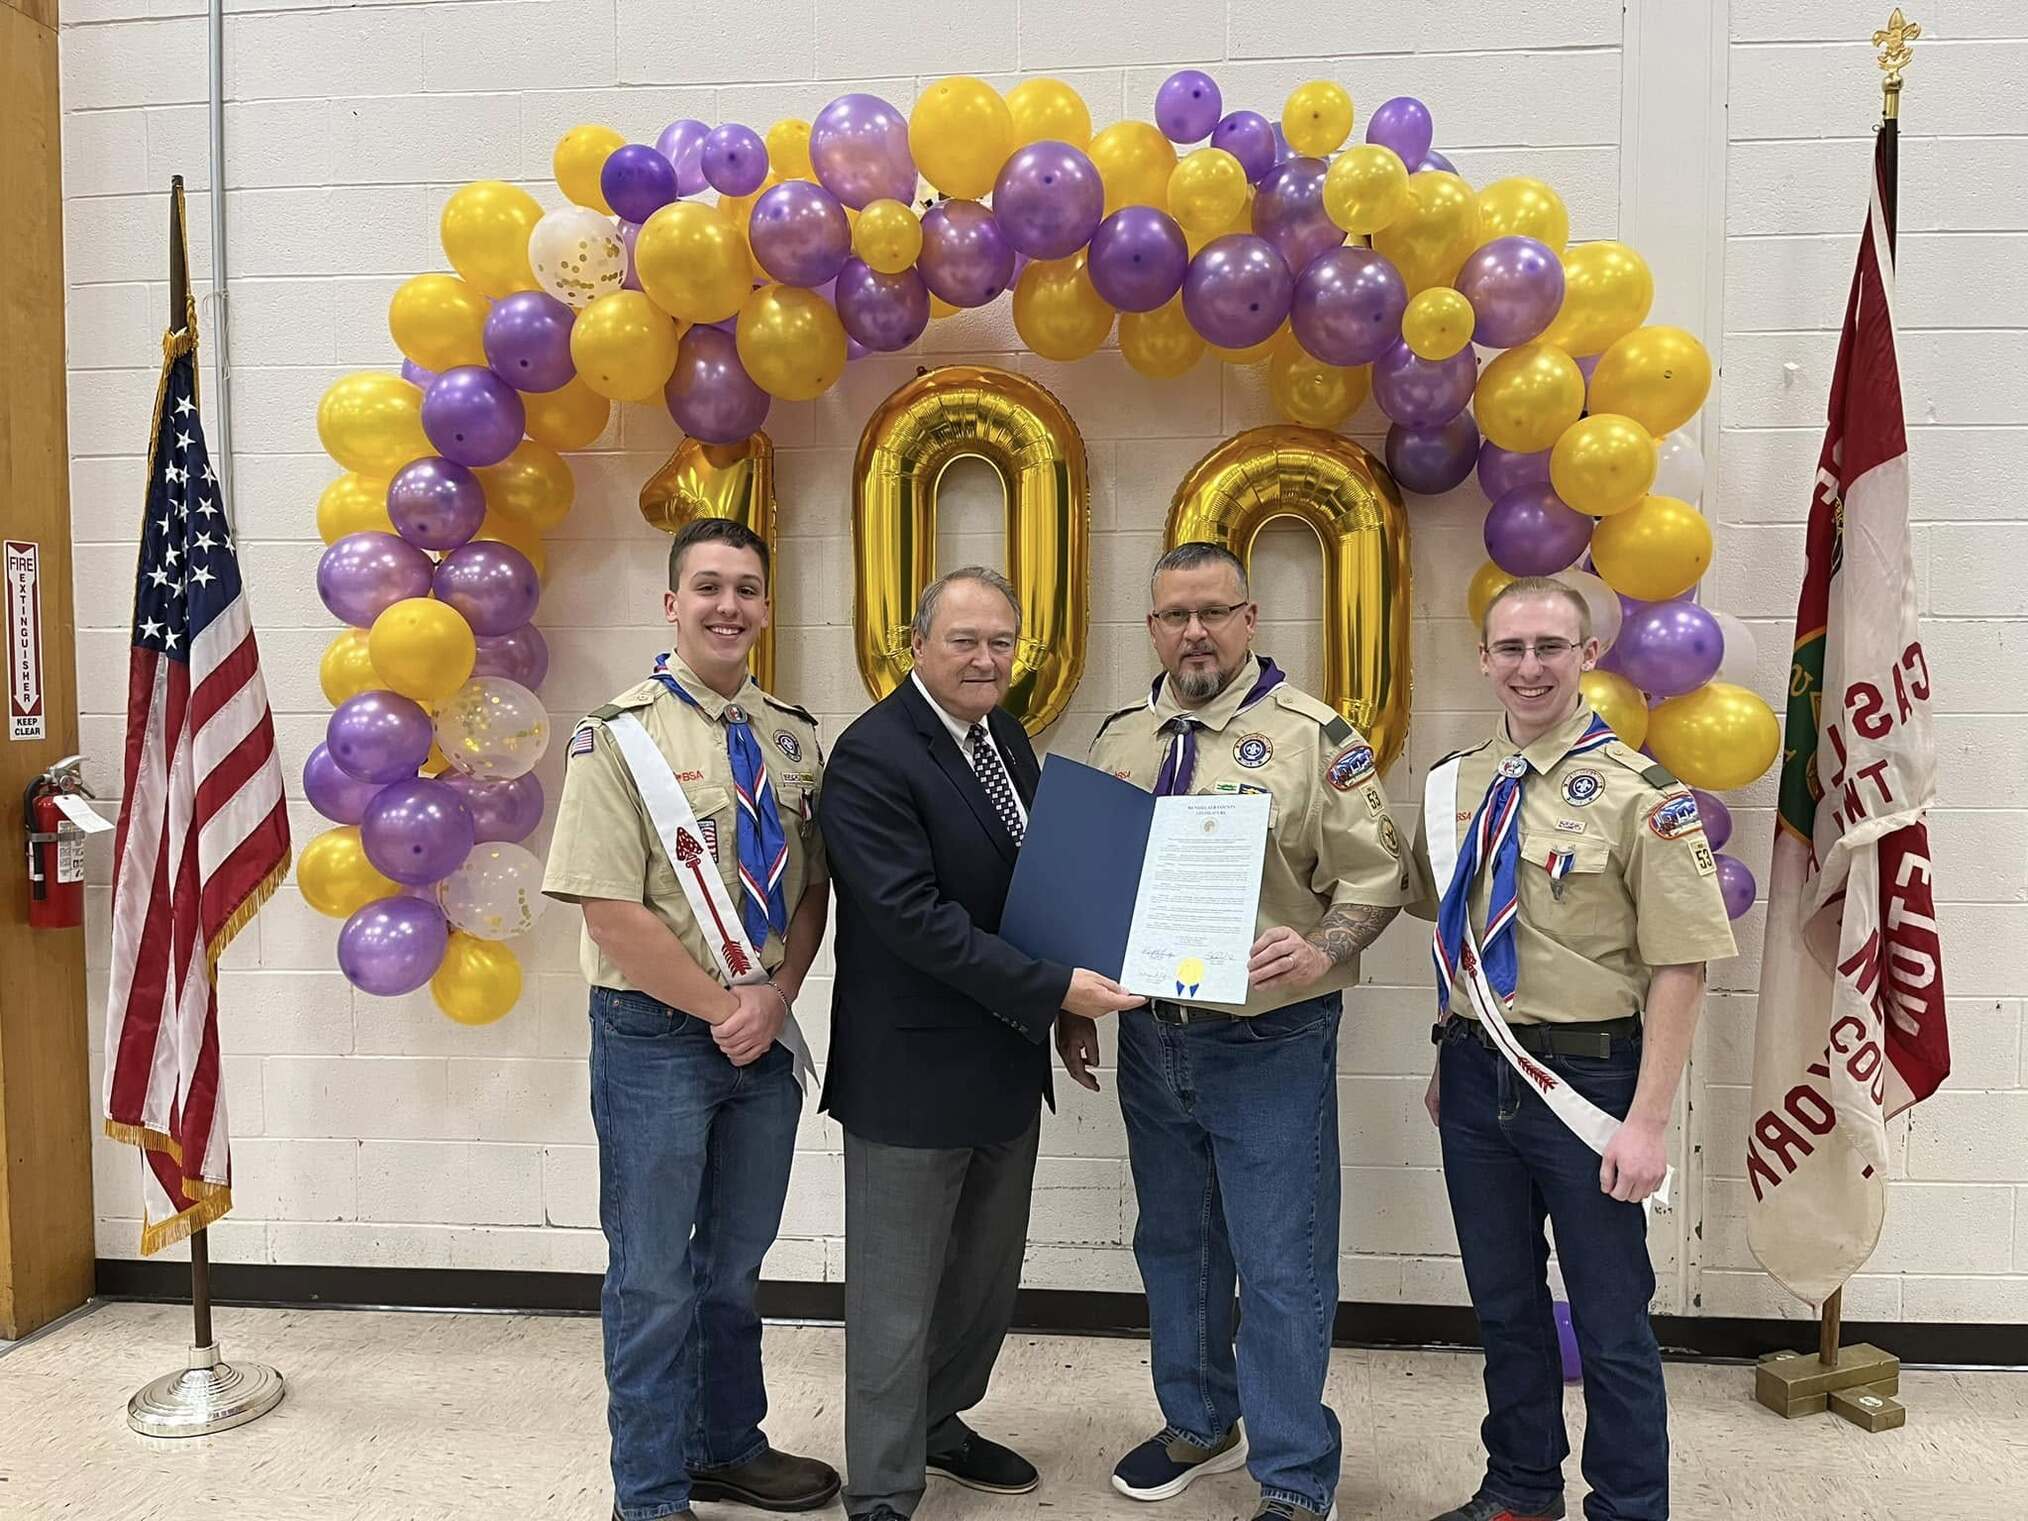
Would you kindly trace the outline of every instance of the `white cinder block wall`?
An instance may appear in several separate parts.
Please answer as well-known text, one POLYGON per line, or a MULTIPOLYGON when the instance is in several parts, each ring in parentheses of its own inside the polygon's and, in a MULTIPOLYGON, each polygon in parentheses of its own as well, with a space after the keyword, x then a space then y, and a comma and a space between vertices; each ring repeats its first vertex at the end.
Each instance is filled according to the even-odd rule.
MULTIPOLYGON (((603 121, 642 141, 679 115, 766 125, 861 88, 906 106, 944 73, 1061 74, 1084 92, 1097 123, 1149 114, 1159 80, 1184 63, 1212 68, 1231 106, 1277 112, 1290 86, 1320 74, 1345 82, 1364 113, 1391 93, 1419 94, 1468 179, 1535 173, 1565 195, 1576 239, 1628 236, 1658 269, 1658 316, 1697 328, 1724 366, 1704 422, 1719 559, 1706 591, 1757 629, 1764 694, 1781 691, 1806 506, 1879 100, 1864 38, 1877 14, 1828 0, 1716 0, 1709 14, 1659 1, 1295 8, 1251 0, 1168 0, 1160 6, 754 2, 731 19, 647 0, 359 4, 228 0, 225 64, 238 522, 291 786, 326 717, 315 662, 335 628, 313 592, 315 497, 336 469, 317 449, 314 404, 336 375, 397 363, 383 310, 403 277, 443 266, 434 223, 448 190, 471 177, 517 178, 554 206, 550 148, 570 124, 603 121)), ((2028 875, 2028 508, 2028 110, 2016 85, 2028 57, 2028 22, 2000 0, 1931 0, 1908 91, 1901 310, 1926 632, 1940 699, 1937 846, 1958 1072, 1903 1132, 1885 1240, 1847 1302, 1855 1318, 2028 1320, 2028 1082, 2021 1043, 2028 875)), ((212 1234, 222 1260, 588 1270, 602 1268, 574 912, 552 910, 526 949, 527 997, 489 1029, 456 1028, 421 996, 387 1002, 352 993, 334 969, 334 930, 286 887, 231 951, 220 980, 238 1207, 212 1234)), ((101 796, 117 791, 129 588, 165 287, 163 191, 172 172, 190 184, 194 270, 210 269, 204 26, 197 0, 65 0, 63 40, 71 446, 83 735, 101 796)), ((1020 354, 1005 308, 934 324, 917 354, 860 361, 822 402, 777 408, 767 424, 781 452, 780 686, 837 730, 866 704, 849 643, 851 453, 871 408, 919 365, 976 357, 1036 375, 1070 405, 1091 453, 1094 626, 1082 686, 1048 743, 1080 754, 1102 714, 1145 689, 1144 580, 1177 479, 1213 443, 1271 417, 1260 377, 1206 363, 1179 382, 1144 382, 1110 349, 1070 367, 1020 354)), ((1426 942, 1407 926, 1385 935, 1349 1005, 1341 1055, 1346 1299, 1457 1303, 1463 1287, 1421 1089, 1430 1061, 1426 942)), ((541 619, 555 656, 544 694, 560 726, 638 676, 662 641, 655 604, 664 540, 639 519, 636 491, 679 438, 666 416, 632 406, 576 465, 580 502, 553 541, 541 619)), ((1761 917, 1753 914, 1715 992, 1687 1090, 1683 1204, 1654 1231, 1662 1310, 1710 1314, 1794 1313, 1745 1250, 1741 1153, 1761 917)), ((1133 1197, 1111 1081, 1099 1098, 1071 1088, 1045 1135, 1027 1277, 1033 1286, 1133 1288, 1133 1197)), ((1461 609, 1485 503, 1472 488, 1414 505, 1416 721, 1408 755, 1386 780, 1407 829, 1424 766, 1489 723, 1461 609)), ((835 1280, 842 1272, 839 1133, 808 1111, 774 1277, 835 1280)), ((1289 533, 1256 559, 1266 649, 1312 686, 1321 666, 1315 550, 1289 533)), ((943 563, 999 558, 997 490, 960 470, 942 508, 943 563)), ((134 1255, 138 1195, 131 1155, 98 1143, 99 1251, 134 1255)), ((101 1031, 110 860, 98 856, 89 937, 94 1041, 101 1031)), ((1735 799, 1740 855, 1765 869, 1772 789, 1735 799)), ((821 1048, 828 979, 807 991, 821 1048)), ((1369 407, 1349 430, 1374 445, 1383 423, 1369 407)), ((299 805, 298 843, 324 826, 299 805)))

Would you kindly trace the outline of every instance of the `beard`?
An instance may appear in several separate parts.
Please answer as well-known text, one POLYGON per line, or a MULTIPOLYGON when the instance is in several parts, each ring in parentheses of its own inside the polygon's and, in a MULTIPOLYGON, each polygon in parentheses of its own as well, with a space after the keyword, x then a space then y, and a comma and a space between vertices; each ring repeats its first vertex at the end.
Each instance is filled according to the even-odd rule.
POLYGON ((1172 677, 1178 696, 1191 702, 1201 703, 1219 695, 1237 674, 1236 668, 1232 671, 1213 670, 1180 672, 1172 677))

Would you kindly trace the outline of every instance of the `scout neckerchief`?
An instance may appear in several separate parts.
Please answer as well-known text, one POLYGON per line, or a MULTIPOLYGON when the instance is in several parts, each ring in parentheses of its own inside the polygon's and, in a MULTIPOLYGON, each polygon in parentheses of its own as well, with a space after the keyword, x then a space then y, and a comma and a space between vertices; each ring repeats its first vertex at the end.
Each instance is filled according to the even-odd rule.
MULTIPOLYGON (((1202 721, 1188 714, 1179 714, 1162 725, 1161 730, 1172 736, 1165 751, 1153 792, 1156 796, 1187 795, 1192 784, 1197 755, 1196 733, 1202 721)), ((1259 676, 1235 711, 1235 715, 1247 712, 1287 679, 1270 657, 1259 656, 1259 676)), ((1148 701, 1150 712, 1155 711, 1168 676, 1155 678, 1148 701)))

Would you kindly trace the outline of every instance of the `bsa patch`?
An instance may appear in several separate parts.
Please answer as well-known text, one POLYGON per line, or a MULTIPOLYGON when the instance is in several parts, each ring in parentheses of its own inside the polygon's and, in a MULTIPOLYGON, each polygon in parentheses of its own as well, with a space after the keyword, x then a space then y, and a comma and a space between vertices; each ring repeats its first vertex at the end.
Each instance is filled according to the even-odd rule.
POLYGON ((1370 746, 1355 743, 1340 751, 1330 762, 1327 769, 1327 781, 1336 790, 1347 792, 1372 777, 1374 768, 1374 753, 1370 746))
POLYGON ((1671 841, 1702 831, 1702 826, 1694 797, 1687 793, 1664 800, 1649 814, 1648 827, 1660 840, 1671 841))
POLYGON ((1566 802, 1577 807, 1588 806, 1600 796, 1604 788, 1604 779, 1600 773, 1589 770, 1577 770, 1566 774, 1561 783, 1561 794, 1566 802))
POLYGON ((1399 858, 1401 854, 1401 845, 1397 830, 1391 817, 1382 816, 1378 824, 1379 836, 1384 847, 1390 855, 1399 858))
POLYGON ((567 751, 567 759, 591 753, 594 746, 594 732, 591 725, 583 724, 573 733, 567 751))
POLYGON ((682 770, 677 773, 677 780, 684 783, 702 781, 705 775, 703 769, 682 770))
POLYGON ((1707 840, 1701 839, 1692 842, 1692 857, 1700 876, 1713 876, 1716 870, 1714 854, 1707 840))
POLYGON ((1256 732, 1244 736, 1236 742, 1234 749, 1235 759, 1240 766, 1250 769, 1258 769, 1268 762, 1273 752, 1272 740, 1266 735, 1256 732))
POLYGON ((776 730, 773 736, 775 744, 791 762, 799 762, 801 758, 801 748, 799 740, 792 734, 784 730, 776 730))

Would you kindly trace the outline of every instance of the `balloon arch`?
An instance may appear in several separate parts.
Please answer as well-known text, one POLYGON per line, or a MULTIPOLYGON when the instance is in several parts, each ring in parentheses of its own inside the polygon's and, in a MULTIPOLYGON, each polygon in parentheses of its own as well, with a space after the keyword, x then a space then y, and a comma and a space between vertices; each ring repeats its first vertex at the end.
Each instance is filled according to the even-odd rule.
MULTIPOLYGON (((1774 761, 1780 729, 1769 706, 1739 684, 1755 658, 1745 626, 1694 599, 1713 552, 1691 423, 1710 388, 1709 356, 1683 328, 1646 324, 1654 283, 1640 254, 1615 240, 1571 245, 1563 201, 1541 180, 1509 177, 1475 190, 1434 147, 1431 112, 1411 96, 1383 102, 1352 145, 1353 101, 1328 80, 1295 89, 1279 120, 1225 106, 1211 77, 1186 69, 1159 87, 1152 118, 1093 130, 1085 102, 1061 80, 1029 78, 1004 94, 977 78, 949 77, 925 89, 909 113, 859 92, 768 130, 679 119, 650 146, 598 125, 571 129, 553 154, 560 209, 498 180, 464 185, 442 209, 441 242, 454 274, 418 274, 395 293, 388 317, 402 372, 346 375, 319 402, 319 438, 344 471, 318 501, 320 595, 346 627, 322 658, 322 687, 336 710, 303 775, 308 800, 336 825, 304 848, 297 879, 310 905, 340 919, 339 967, 363 991, 392 996, 430 984, 440 1009, 462 1023, 498 1019, 518 998, 522 974, 508 944, 540 910, 540 861, 520 844, 544 816, 535 766, 550 738, 537 688, 549 659, 534 618, 545 568, 541 537, 569 513, 575 488, 565 454, 599 438, 615 401, 664 405, 688 438, 643 494, 644 511, 671 530, 687 515, 766 503, 769 407, 821 396, 860 353, 907 349, 935 318, 1011 296, 1013 324, 1030 351, 1057 361, 1089 356, 1113 334, 1127 363, 1147 377, 1178 377, 1203 360, 1262 365, 1285 426, 1226 469, 1253 478, 1244 503, 1197 468, 1179 493, 1170 533, 1250 538, 1267 516, 1296 515, 1328 534, 1330 515, 1294 483, 1322 454, 1348 480, 1373 462, 1333 432, 1370 394, 1389 419, 1384 469, 1364 470, 1367 495, 1443 494, 1475 473, 1490 503, 1471 614, 1514 576, 1557 573, 1585 594, 1608 655, 1585 689, 1616 730, 1702 790, 1745 786, 1774 761)), ((1081 576, 1022 692, 1066 693, 1082 663, 1082 446, 1073 497, 1029 500, 1008 470, 1010 512, 1056 521, 1081 576)), ((901 571, 873 564, 857 522, 861 669, 878 689, 901 571)), ((1377 723, 1406 711, 1406 670, 1345 654, 1333 700, 1377 723)), ((1386 591, 1388 546, 1339 579, 1341 601, 1386 591)), ((1719 857, 1729 909, 1744 913, 1756 889, 1743 863, 1719 857)), ((1731 829, 1722 801, 1699 794, 1714 847, 1731 829)), ((863 447, 856 517, 880 510, 863 447)))

